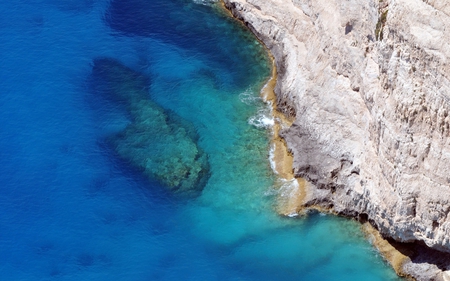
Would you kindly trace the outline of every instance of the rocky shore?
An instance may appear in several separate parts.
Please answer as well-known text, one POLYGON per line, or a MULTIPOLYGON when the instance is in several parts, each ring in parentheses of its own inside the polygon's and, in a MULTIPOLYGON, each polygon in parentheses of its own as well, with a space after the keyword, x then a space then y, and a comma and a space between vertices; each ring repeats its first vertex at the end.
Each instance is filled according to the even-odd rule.
POLYGON ((277 110, 294 122, 279 132, 293 158, 293 172, 295 177, 307 180, 309 188, 304 188, 297 207, 289 206, 290 211, 307 207, 327 208, 336 213, 357 218, 370 223, 393 249, 398 252, 394 267, 401 274, 419 280, 450 280, 450 203, 450 147, 449 143, 450 125, 450 68, 448 61, 450 54, 450 4, 444 0, 350 0, 346 1, 274 0, 223 0, 226 7, 252 31, 271 51, 277 67, 277 82, 275 88, 277 110))

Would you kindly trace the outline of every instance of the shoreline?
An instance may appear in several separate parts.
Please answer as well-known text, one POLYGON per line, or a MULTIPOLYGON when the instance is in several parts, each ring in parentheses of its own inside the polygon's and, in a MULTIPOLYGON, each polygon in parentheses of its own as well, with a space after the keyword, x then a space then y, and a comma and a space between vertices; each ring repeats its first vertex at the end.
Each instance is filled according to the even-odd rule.
POLYGON ((383 238, 379 231, 374 228, 369 222, 365 222, 361 224, 361 229, 364 234, 366 238, 372 245, 380 254, 386 262, 388 262, 394 270, 398 276, 405 278, 407 280, 416 280, 405 272, 404 273, 403 267, 406 263, 412 261, 409 257, 397 249, 387 240, 383 238))
MULTIPOLYGON (((264 43, 251 29, 246 26, 244 21, 236 17, 233 13, 225 4, 224 0, 219 0, 220 6, 225 10, 228 15, 242 23, 248 30, 254 34, 256 38, 262 45, 266 51, 272 66, 271 75, 260 91, 260 95, 264 102, 270 106, 274 124, 271 128, 270 151, 270 161, 273 172, 277 174, 281 183, 277 187, 278 195, 276 201, 276 212, 280 215, 290 217, 295 217, 306 215, 309 210, 316 210, 320 212, 346 217, 350 219, 358 220, 358 218, 336 213, 331 210, 315 205, 304 206, 307 202, 308 188, 312 188, 311 183, 304 179, 295 177, 293 169, 293 155, 289 150, 285 140, 278 134, 282 128, 291 126, 294 120, 291 120, 282 113, 277 110, 275 88, 277 81, 277 71, 275 59, 270 50, 264 43)), ((361 222, 360 229, 366 237, 368 241, 372 246, 394 270, 397 275, 408 280, 417 280, 404 271, 403 267, 406 263, 411 261, 410 257, 404 254, 381 235, 379 231, 368 222, 361 222)))
MULTIPOLYGON (((391 63, 384 44, 371 40, 353 41, 357 39, 363 39, 372 32, 380 11, 375 6, 368 9, 365 3, 355 2, 353 6, 343 6, 337 1, 329 4, 344 9, 334 17, 335 25, 315 25, 323 21, 330 23, 330 12, 320 4, 301 6, 289 1, 235 0, 220 0, 232 16, 246 26, 259 40, 278 64, 280 79, 276 84, 278 109, 293 117, 296 113, 293 102, 299 106, 301 113, 295 120, 297 125, 275 133, 281 132, 296 159, 294 163, 298 174, 313 180, 315 184, 310 184, 310 188, 302 186, 305 194, 300 207, 290 208, 290 192, 299 195, 294 183, 285 193, 281 188, 277 210, 282 215, 295 216, 315 210, 357 220, 362 224, 368 221, 372 226, 370 231, 361 227, 378 251, 399 275, 412 280, 450 280, 450 252, 446 238, 448 217, 445 212, 436 213, 436 218, 416 215, 416 211, 422 213, 434 212, 446 204, 446 198, 441 196, 447 189, 446 170, 436 169, 422 178, 411 178, 400 172, 417 157, 415 153, 401 153, 397 167, 389 164, 389 157, 398 157, 398 147, 404 148, 417 143, 412 138, 404 137, 403 118, 415 118, 416 112, 421 112, 420 119, 413 124, 427 133, 424 139, 438 150, 446 151, 445 144, 430 136, 429 120, 444 110, 447 117, 448 107, 440 98, 430 94, 435 81, 420 71, 414 74, 411 81, 420 82, 425 92, 411 92, 412 98, 429 97, 423 101, 422 108, 405 112, 400 116, 394 114, 386 114, 386 97, 389 102, 391 113, 396 111, 406 101, 401 90, 409 90, 408 83, 397 83, 399 91, 389 92, 386 74, 379 69, 392 69, 395 76, 403 79, 391 63), (353 23, 353 11, 366 11, 364 18, 353 23), (384 134, 386 127, 402 136, 401 141, 384 134), (315 48, 322 45, 335 49, 337 56, 328 56, 325 49, 315 48), (349 98, 348 104, 341 106, 343 93, 349 98), (429 113, 426 109, 434 106, 440 110, 429 113), (307 86, 302 79, 318 82, 307 86), (353 62, 353 67, 348 67, 343 61, 353 62), (391 176, 399 178, 393 182, 391 176), (387 252, 384 246, 392 249, 387 252)), ((424 45, 411 33, 406 30, 402 41, 395 36, 388 36, 382 41, 387 44, 394 44, 399 54, 401 49, 424 45)), ((404 21, 400 20, 402 12, 417 13, 408 6, 396 5, 397 10, 390 12, 387 27, 404 26, 404 21)), ((286 147, 285 141, 273 147, 272 167, 279 168, 283 157, 275 157, 280 147, 286 147)), ((448 159, 439 157, 427 157, 431 164, 436 165, 436 158, 446 163, 448 159)), ((409 168, 419 172, 426 170, 422 165, 409 168)), ((443 70, 437 73, 443 78, 448 77, 443 70)), ((424 53, 417 52, 416 57, 425 58, 424 53)), ((413 16, 408 23, 418 23, 413 16)), ((449 134, 445 129, 441 134, 449 134)), ((443 8, 430 7, 439 10, 443 8)))
MULTIPOLYGON (((290 217, 296 217, 306 215, 309 210, 315 210, 324 213, 342 216, 330 209, 326 209, 320 206, 305 206, 309 182, 302 178, 296 178, 293 171, 293 156, 287 147, 286 141, 279 135, 279 131, 286 126, 291 126, 293 122, 277 110, 275 88, 277 81, 277 76, 275 60, 271 54, 269 49, 263 44, 267 52, 272 65, 272 72, 270 77, 261 90, 261 96, 264 102, 268 104, 271 108, 271 113, 274 120, 274 125, 271 129, 272 136, 270 140, 270 160, 273 171, 281 178, 279 178, 284 184, 277 188, 279 192, 277 197, 276 210, 279 215, 290 217)), ((368 241, 372 246, 394 270, 398 276, 412 281, 417 280, 402 269, 406 263, 412 260, 391 244, 388 240, 384 239, 380 232, 368 222, 361 222, 360 228, 368 241)), ((357 220, 357 217, 343 216, 347 218, 357 220)))
POLYGON ((260 95, 263 101, 270 106, 271 115, 275 124, 271 127, 270 152, 269 158, 271 165, 272 171, 279 176, 280 183, 276 186, 278 193, 275 210, 279 215, 291 217, 296 217, 306 213, 307 209, 313 209, 314 207, 305 208, 304 206, 307 195, 307 188, 311 185, 304 179, 295 177, 293 169, 293 155, 289 150, 285 140, 279 134, 280 130, 284 128, 292 125, 293 121, 277 110, 275 88, 277 81, 277 71, 275 59, 270 50, 258 36, 248 28, 242 20, 234 16, 231 10, 227 8, 223 0, 219 0, 218 3, 223 11, 229 16, 242 24, 251 32, 264 48, 271 64, 271 75, 263 86, 260 91, 260 95))
POLYGON ((271 114, 275 124, 271 128, 270 151, 270 160, 272 171, 279 176, 280 186, 277 186, 278 192, 276 207, 276 212, 280 215, 291 217, 297 217, 304 209, 303 207, 306 196, 306 188, 308 184, 306 180, 302 178, 296 178, 293 169, 293 155, 289 150, 285 140, 278 134, 282 128, 291 126, 293 121, 277 110, 275 88, 277 81, 277 70, 274 57, 271 54, 269 49, 263 45, 267 52, 272 65, 271 76, 261 90, 260 93, 263 100, 271 109, 271 114))
MULTIPOLYGON (((296 217, 306 215, 309 210, 315 210, 323 213, 332 214, 338 216, 343 216, 349 219, 357 220, 357 217, 351 217, 334 212, 330 209, 326 209, 320 206, 313 205, 309 206, 305 206, 309 182, 302 178, 296 178, 293 171, 293 156, 287 147, 286 141, 279 135, 279 131, 286 126, 291 126, 293 122, 277 110, 275 88, 277 81, 277 76, 275 60, 271 54, 269 49, 262 43, 267 52, 272 65, 272 72, 270 77, 261 90, 261 96, 264 102, 268 104, 271 108, 271 113, 275 123, 271 129, 272 136, 270 140, 270 158, 272 169, 283 183, 278 189, 279 191, 276 204, 276 210, 279 215, 290 217, 296 217)), ((372 246, 394 270, 398 276, 412 281, 417 280, 402 269, 406 263, 411 261, 410 257, 403 253, 382 236, 380 232, 368 222, 361 222, 360 228, 367 240, 372 246)))

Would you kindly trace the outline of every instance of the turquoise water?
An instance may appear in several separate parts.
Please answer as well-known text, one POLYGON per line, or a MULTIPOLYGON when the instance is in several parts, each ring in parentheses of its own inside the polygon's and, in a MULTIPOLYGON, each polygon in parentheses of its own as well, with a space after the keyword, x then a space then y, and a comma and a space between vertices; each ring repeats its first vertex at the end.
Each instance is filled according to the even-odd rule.
MULTIPOLYGON (((276 179, 270 169, 268 158, 268 130, 249 124, 249 120, 265 111, 265 106, 259 98, 259 91, 271 71, 264 50, 245 29, 216 8, 186 0, 96 0, 24 0, 2 2, 0 12, 1 105, 0 145, 1 185, 0 208, 0 280, 397 280, 395 274, 364 238, 355 222, 317 213, 301 219, 282 218, 274 213, 276 179), (143 77, 148 100, 159 115, 165 116, 168 130, 159 130, 154 126, 139 131, 141 138, 160 140, 154 131, 169 133, 186 132, 178 136, 207 155, 207 182, 193 195, 185 196, 166 188, 162 180, 147 173, 131 158, 118 153, 113 139, 128 129, 137 119, 134 105, 131 110, 101 86, 104 82, 95 75, 94 64, 100 57, 117 61, 134 73, 131 77, 143 77)), ((139 78, 130 78, 129 84, 137 85, 139 78)), ((174 138, 162 138, 170 146, 174 138)), ((171 161, 174 157, 161 157, 161 161, 171 161)))

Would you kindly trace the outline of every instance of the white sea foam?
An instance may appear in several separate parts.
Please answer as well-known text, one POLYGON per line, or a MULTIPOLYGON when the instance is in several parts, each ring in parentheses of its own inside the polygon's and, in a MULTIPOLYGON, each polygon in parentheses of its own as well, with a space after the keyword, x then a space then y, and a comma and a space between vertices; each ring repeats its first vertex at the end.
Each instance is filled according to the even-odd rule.
POLYGON ((289 196, 288 192, 289 193, 290 193, 294 190, 296 190, 300 187, 296 178, 294 178, 289 180, 285 179, 281 179, 279 180, 283 183, 282 184, 280 191, 282 192, 282 196, 289 196))
POLYGON ((272 113, 272 108, 269 104, 260 109, 256 115, 250 118, 249 117, 248 123, 258 128, 264 128, 268 129, 273 127, 275 123, 275 120, 272 113))
POLYGON ((261 89, 260 93, 265 96, 261 97, 266 101, 268 97, 267 96, 266 89, 269 85, 269 80, 261 89))
POLYGON ((270 128, 275 124, 275 120, 271 117, 270 117, 265 114, 263 114, 259 113, 258 115, 251 117, 248 121, 248 123, 258 128, 270 128))
MULTIPOLYGON (((282 178, 278 177, 280 178, 277 178, 273 186, 264 193, 265 196, 273 196, 277 195, 283 198, 283 197, 286 198, 290 197, 293 193, 298 193, 299 185, 297 179, 294 178, 289 180, 282 178)), ((274 172, 276 173, 275 169, 274 172)))
POLYGON ((261 98, 257 96, 250 90, 246 90, 246 91, 240 94, 239 95, 240 101, 248 105, 254 105, 255 103, 256 102, 261 100, 261 98))
POLYGON ((272 170, 275 174, 279 174, 278 173, 276 169, 276 162, 274 158, 275 156, 275 146, 273 143, 270 147, 269 154, 269 162, 272 170))
POLYGON ((282 178, 278 178, 272 187, 272 191, 267 193, 267 195, 277 195, 282 198, 288 198, 295 194, 299 192, 299 184, 296 178, 291 179, 289 180, 282 178))
MULTIPOLYGON (((298 195, 300 191, 299 189, 300 187, 297 179, 294 178, 290 180, 282 179, 280 179, 278 183, 282 185, 278 188, 278 193, 279 199, 281 199, 282 204, 286 204, 286 206, 288 206, 292 203, 288 203, 290 202, 292 198, 296 198, 298 195)), ((291 209, 290 211, 287 209, 285 210, 290 212, 284 215, 291 217, 296 217, 299 215, 297 210, 295 209, 291 209)))
POLYGON ((275 196, 278 194, 278 190, 274 187, 276 186, 272 186, 266 190, 263 194, 263 195, 268 197, 275 196))
POLYGON ((213 5, 219 1, 217 0, 193 0, 194 3, 197 4, 210 6, 213 5))

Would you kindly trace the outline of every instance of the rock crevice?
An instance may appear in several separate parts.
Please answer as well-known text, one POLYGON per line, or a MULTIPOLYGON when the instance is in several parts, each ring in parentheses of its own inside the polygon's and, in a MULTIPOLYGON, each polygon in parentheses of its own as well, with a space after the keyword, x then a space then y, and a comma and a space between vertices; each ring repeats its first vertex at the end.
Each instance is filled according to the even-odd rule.
MULTIPOLYGON (((354 216, 364 215, 383 236, 404 243, 422 243, 431 249, 450 253, 450 221, 449 212, 450 190, 450 99, 450 44, 450 5, 444 0, 371 0, 367 1, 355 0, 342 1, 334 0, 224 0, 226 7, 249 27, 271 52, 276 62, 278 79, 275 89, 277 109, 287 116, 295 119, 292 125, 280 132, 294 158, 293 167, 296 176, 307 179, 315 187, 309 189, 308 201, 304 204, 331 208, 338 213, 354 216)), ((404 265, 405 271, 419 280, 442 279, 450 267, 428 264, 429 268, 423 272, 424 262, 404 265)))

